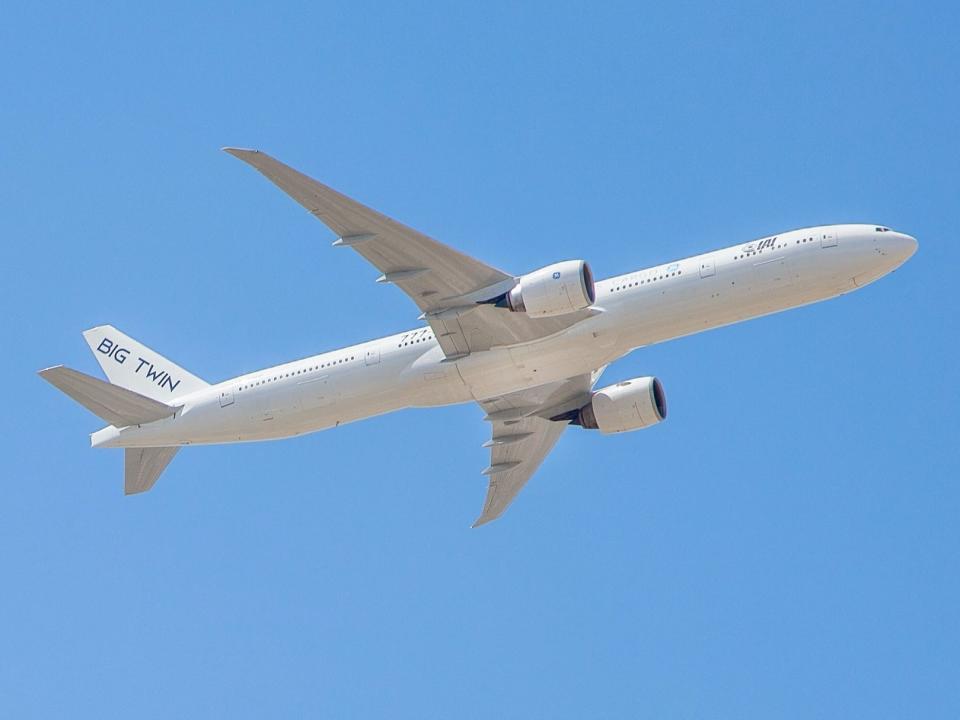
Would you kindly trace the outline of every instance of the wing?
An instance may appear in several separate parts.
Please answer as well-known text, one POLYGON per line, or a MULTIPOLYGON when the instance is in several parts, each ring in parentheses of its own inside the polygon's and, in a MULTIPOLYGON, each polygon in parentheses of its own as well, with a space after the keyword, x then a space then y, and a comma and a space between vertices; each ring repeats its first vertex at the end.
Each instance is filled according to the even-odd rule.
POLYGON ((492 438, 484 445, 492 450, 490 465, 484 472, 490 479, 483 510, 472 527, 477 527, 496 519, 505 511, 554 446, 568 423, 564 421, 551 421, 550 418, 581 406, 589 400, 591 389, 605 368, 601 368, 593 373, 483 401, 479 404, 487 411, 486 419, 492 423, 492 438))
POLYGON ((378 281, 395 284, 409 296, 423 312, 447 358, 461 357, 472 352, 539 339, 558 332, 589 316, 588 310, 566 316, 536 319, 487 304, 477 304, 509 291, 518 282, 515 277, 464 254, 357 202, 257 150, 223 148, 228 152, 254 167, 329 227, 339 237, 333 245, 351 247, 382 272, 378 281))

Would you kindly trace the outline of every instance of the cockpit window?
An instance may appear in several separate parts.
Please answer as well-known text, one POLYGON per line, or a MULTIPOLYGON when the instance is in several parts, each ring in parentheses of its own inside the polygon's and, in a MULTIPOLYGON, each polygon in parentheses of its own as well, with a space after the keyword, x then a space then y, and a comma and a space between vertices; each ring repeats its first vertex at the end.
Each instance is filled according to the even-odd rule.
POLYGON ((875 227, 875 231, 878 232, 888 232, 890 229, 886 227, 875 227))

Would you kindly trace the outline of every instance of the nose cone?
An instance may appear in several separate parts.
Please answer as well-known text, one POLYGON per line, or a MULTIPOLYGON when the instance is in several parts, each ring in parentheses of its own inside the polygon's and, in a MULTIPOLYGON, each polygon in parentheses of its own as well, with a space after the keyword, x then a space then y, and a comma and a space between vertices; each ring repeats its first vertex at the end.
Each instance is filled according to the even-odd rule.
POLYGON ((909 235, 884 228, 876 227, 858 237, 863 243, 854 246, 859 250, 858 271, 852 278, 856 286, 861 287, 897 269, 915 253, 918 247, 916 239, 909 235))
POLYGON ((885 239, 885 254, 889 255, 896 265, 900 265, 912 256, 918 248, 918 244, 915 238, 907 234, 896 232, 890 232, 885 239))

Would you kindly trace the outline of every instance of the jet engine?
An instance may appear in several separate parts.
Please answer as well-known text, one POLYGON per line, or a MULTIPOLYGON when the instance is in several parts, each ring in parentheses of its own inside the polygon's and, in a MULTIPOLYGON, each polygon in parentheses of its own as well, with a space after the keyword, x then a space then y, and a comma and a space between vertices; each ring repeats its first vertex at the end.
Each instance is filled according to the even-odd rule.
POLYGON ((654 377, 643 377, 624 381, 598 390, 593 393, 590 402, 581 408, 552 419, 557 420, 567 420, 588 429, 596 429, 605 434, 624 432, 642 429, 658 423, 665 419, 667 413, 666 398, 660 381, 654 377))
POLYGON ((493 301, 499 307, 505 307, 514 312, 521 312, 533 317, 545 317, 563 315, 587 308, 595 302, 595 288, 592 273, 587 263, 582 260, 571 260, 553 264, 522 276, 518 284, 511 290, 493 301))

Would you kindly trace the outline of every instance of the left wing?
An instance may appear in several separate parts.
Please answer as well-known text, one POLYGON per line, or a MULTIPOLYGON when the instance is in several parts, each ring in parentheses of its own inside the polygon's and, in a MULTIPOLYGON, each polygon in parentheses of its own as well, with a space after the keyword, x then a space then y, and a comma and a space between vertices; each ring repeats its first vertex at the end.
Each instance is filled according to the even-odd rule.
POLYGON ((382 272, 378 281, 395 284, 409 296, 423 312, 447 358, 455 358, 493 347, 537 340, 559 332, 590 315, 588 310, 557 317, 534 318, 482 303, 508 291, 516 284, 517 278, 460 252, 380 213, 293 169, 261 151, 236 148, 223 148, 227 152, 253 166, 338 235, 335 245, 351 247, 382 272))
POLYGON ((601 368, 592 373, 482 401, 481 405, 487 413, 486 420, 492 423, 492 438, 483 446, 491 448, 490 466, 483 471, 490 479, 483 510, 472 527, 477 527, 496 519, 505 511, 556 443, 568 423, 548 419, 584 405, 590 399, 591 389, 605 368, 601 368))

